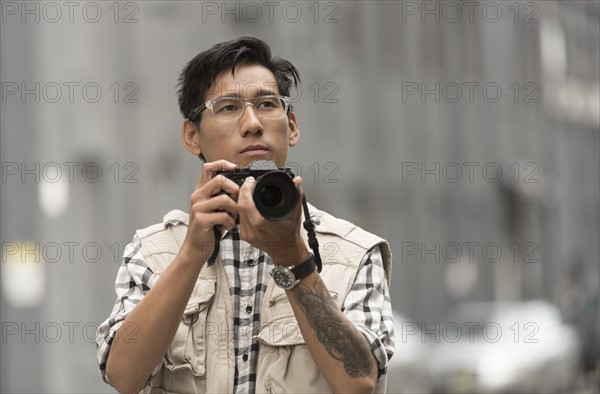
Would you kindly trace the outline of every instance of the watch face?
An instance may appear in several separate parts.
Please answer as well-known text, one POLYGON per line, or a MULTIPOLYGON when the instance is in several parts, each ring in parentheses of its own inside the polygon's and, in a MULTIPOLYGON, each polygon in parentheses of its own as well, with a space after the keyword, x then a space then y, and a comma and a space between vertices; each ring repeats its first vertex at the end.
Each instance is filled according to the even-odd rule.
POLYGON ((275 267, 272 271, 272 276, 276 285, 282 288, 287 289, 292 288, 295 283, 295 278, 292 272, 288 269, 284 267, 275 267))

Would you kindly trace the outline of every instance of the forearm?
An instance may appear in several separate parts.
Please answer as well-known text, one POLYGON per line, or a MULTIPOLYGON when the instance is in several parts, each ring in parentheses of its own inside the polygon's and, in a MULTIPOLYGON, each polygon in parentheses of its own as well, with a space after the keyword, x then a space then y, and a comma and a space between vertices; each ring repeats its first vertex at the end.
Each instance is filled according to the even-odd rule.
POLYGON ((377 378, 376 360, 370 350, 368 342, 364 337, 344 315, 331 298, 325 285, 318 273, 315 272, 303 279, 301 283, 287 293, 307 346, 317 366, 329 384, 333 392, 372 392, 375 386, 377 378))
POLYGON ((108 357, 106 371, 108 380, 120 392, 136 392, 142 389, 155 366, 158 365, 170 346, 194 286, 202 265, 186 257, 185 253, 180 253, 161 275, 149 292, 129 314, 117 332, 108 357))

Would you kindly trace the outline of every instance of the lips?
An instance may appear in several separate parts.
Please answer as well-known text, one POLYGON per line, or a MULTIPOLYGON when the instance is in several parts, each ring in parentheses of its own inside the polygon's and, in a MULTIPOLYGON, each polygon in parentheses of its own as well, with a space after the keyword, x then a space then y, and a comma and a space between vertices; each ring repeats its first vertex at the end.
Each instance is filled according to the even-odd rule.
POLYGON ((268 151, 269 150, 266 146, 258 144, 254 144, 256 145, 250 145, 244 148, 239 152, 241 153, 264 153, 268 151))

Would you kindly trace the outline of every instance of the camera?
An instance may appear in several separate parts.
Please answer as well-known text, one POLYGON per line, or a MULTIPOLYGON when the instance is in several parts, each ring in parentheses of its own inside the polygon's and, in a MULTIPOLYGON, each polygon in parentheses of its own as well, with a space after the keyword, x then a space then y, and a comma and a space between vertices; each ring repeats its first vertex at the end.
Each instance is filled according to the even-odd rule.
POLYGON ((296 206, 299 200, 299 193, 292 180, 296 176, 290 168, 262 169, 257 169, 250 167, 232 170, 225 170, 217 171, 214 175, 222 175, 241 186, 246 178, 250 176, 254 177, 256 180, 253 196, 254 203, 263 217, 270 220, 282 220, 288 218, 296 206))

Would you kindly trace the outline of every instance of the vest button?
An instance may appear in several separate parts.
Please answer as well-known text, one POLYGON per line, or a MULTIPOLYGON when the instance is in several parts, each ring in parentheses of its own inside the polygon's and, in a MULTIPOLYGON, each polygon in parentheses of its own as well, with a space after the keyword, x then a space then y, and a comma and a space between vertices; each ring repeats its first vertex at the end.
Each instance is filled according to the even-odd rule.
POLYGON ((246 262, 248 266, 253 267, 256 263, 257 262, 253 259, 250 259, 246 262))
POLYGON ((243 353, 242 359, 244 362, 248 361, 248 357, 249 358, 247 353, 245 353, 244 355, 243 353))
POLYGON ((251 313, 253 308, 251 308, 253 307, 249 305, 246 307, 246 311, 249 315, 251 313))

